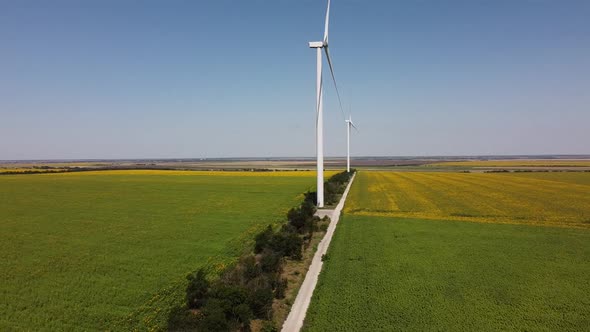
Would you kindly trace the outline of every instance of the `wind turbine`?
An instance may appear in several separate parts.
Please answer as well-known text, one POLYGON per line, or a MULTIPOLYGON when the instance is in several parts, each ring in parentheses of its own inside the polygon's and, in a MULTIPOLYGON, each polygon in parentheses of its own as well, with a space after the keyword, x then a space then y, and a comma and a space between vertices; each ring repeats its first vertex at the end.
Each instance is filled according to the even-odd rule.
POLYGON ((330 0, 328 0, 325 22, 324 38, 323 41, 309 42, 309 48, 317 48, 317 71, 316 82, 317 86, 316 91, 317 98, 316 107, 316 140, 317 148, 316 152, 317 160, 317 207, 324 207, 324 178, 323 174, 324 166, 323 143, 323 109, 322 62, 322 49, 324 50, 328 63, 339 101, 341 112, 342 110, 342 105, 335 78, 332 63, 329 52, 328 45, 329 16, 330 10, 330 0))
POLYGON ((348 116, 350 117, 344 121, 347 123, 347 172, 350 173, 350 137, 351 127, 355 128, 355 130, 359 131, 352 121, 351 116, 351 115, 348 116))

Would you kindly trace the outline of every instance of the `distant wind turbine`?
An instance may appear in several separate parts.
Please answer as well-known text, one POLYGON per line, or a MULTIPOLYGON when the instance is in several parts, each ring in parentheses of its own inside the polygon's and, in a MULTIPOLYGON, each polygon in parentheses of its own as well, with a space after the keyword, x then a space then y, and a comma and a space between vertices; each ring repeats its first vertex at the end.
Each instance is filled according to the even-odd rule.
POLYGON ((329 66, 332 79, 336 90, 341 111, 343 112, 342 105, 335 78, 331 59, 328 48, 328 32, 329 24, 330 0, 328 0, 325 22, 324 38, 323 41, 313 42, 309 42, 309 48, 317 48, 317 87, 316 92, 317 96, 316 109, 316 123, 317 165, 317 207, 324 207, 324 178, 323 174, 324 168, 323 139, 323 109, 322 64, 322 49, 324 50, 329 66))
POLYGON ((351 117, 349 114, 349 118, 344 121, 347 123, 347 172, 350 172, 350 137, 351 127, 355 128, 355 130, 359 131, 352 121, 351 117))

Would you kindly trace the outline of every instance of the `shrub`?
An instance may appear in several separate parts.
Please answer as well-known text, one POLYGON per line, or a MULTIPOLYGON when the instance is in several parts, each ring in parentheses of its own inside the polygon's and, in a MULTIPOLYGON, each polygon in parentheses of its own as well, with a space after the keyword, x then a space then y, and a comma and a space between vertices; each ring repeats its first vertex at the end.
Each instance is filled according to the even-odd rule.
POLYGON ((249 293, 247 289, 241 286, 224 284, 221 281, 213 285, 209 293, 210 297, 203 309, 204 321, 210 321, 206 323, 206 331, 215 326, 221 326, 222 329, 224 325, 220 323, 221 318, 218 314, 219 310, 223 312, 226 326, 230 330, 249 330, 250 319, 254 316, 248 302, 249 293))
POLYGON ((313 231, 314 215, 316 211, 316 206, 311 202, 306 200, 297 208, 293 208, 288 212, 287 217, 290 225, 294 227, 299 233, 311 232, 313 231))
POLYGON ((306 219, 304 215, 301 213, 301 209, 299 208, 293 208, 288 211, 287 217, 289 221, 289 223, 293 226, 298 230, 302 229, 304 227, 306 219))
POLYGON ((267 247, 269 242, 272 237, 273 233, 272 227, 269 225, 263 232, 258 234, 255 239, 255 246, 254 251, 255 253, 259 253, 266 247, 267 247))
POLYGON ((272 310, 273 294, 272 288, 268 285, 269 286, 256 288, 252 289, 248 295, 247 302, 253 313, 256 318, 265 319, 270 318, 271 310, 272 310))
POLYGON ((260 260, 260 266, 262 271, 266 273, 273 273, 280 272, 281 268, 282 256, 281 254, 271 250, 266 249, 261 255, 260 260))
POLYGON ((337 203, 338 199, 338 184, 330 182, 326 182, 324 186, 325 186, 325 193, 324 200, 325 204, 330 205, 337 203))
POLYGON ((229 331, 230 327, 227 320, 224 308, 224 304, 222 300, 216 299, 210 299, 207 303, 203 308, 203 317, 200 322, 199 326, 199 330, 206 331, 229 331))
MULTIPOLYGON (((219 283, 214 284, 210 291, 210 298, 219 300, 223 307, 225 311, 229 314, 231 313, 233 308, 241 304, 246 302, 247 296, 247 291, 243 287, 235 285, 227 285, 223 283, 219 282, 219 283)), ((207 301, 207 306, 208 305, 211 300, 207 301)))
POLYGON ((241 259, 239 265, 241 268, 244 279, 247 280, 253 279, 260 275, 262 271, 259 265, 257 265, 255 256, 250 255, 241 259))
POLYGON ((277 332, 279 331, 272 321, 264 321, 260 330, 260 332, 277 332))
POLYGON ((316 207, 313 203, 308 201, 304 201, 301 205, 301 213, 305 218, 309 218, 313 217, 316 211, 316 207))
POLYGON ((286 256, 299 261, 302 257, 301 248, 302 250, 303 241, 300 236, 296 233, 282 230, 274 235, 270 242, 270 248, 274 251, 281 254, 282 256, 286 256))
POLYGON ((304 202, 308 202, 314 205, 316 204, 317 200, 317 192, 308 192, 304 194, 304 202))
POLYGON ((278 281, 276 286, 275 289, 274 297, 278 299, 281 299, 285 297, 285 293, 288 285, 288 280, 284 278, 283 278, 278 281))
POLYGON ((167 331, 188 331, 194 329, 199 323, 199 316, 194 314, 185 307, 183 306, 174 306, 171 310, 168 316, 167 327, 167 331))
POLYGON ((206 275, 205 270, 201 268, 195 273, 188 276, 187 278, 189 281, 186 292, 186 303, 189 308, 198 308, 202 306, 207 296, 207 293, 210 285, 208 280, 206 279, 206 275))
POLYGON ((350 179, 354 171, 353 169, 350 173, 346 172, 342 172, 334 175, 324 183, 324 189, 325 195, 324 200, 326 204, 331 205, 337 203, 339 196, 344 192, 347 183, 350 179))
POLYGON ((298 234, 294 233, 287 233, 284 238, 286 244, 285 251, 285 255, 295 260, 302 260, 302 250, 303 240, 298 234))
POLYGON ((232 309, 232 315, 236 321, 241 327, 246 328, 247 326, 247 330, 249 330, 250 322, 253 317, 253 314, 250 308, 246 303, 243 303, 238 305, 232 309))

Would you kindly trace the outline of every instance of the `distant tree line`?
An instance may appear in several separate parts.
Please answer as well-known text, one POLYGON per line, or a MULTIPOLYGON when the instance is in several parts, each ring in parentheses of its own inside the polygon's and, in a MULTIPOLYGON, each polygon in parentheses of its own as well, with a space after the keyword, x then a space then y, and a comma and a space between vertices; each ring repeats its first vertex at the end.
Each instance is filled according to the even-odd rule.
MULTIPOLYGON (((262 331, 278 331, 272 322, 272 306, 274 299, 284 299, 288 281, 280 276, 286 259, 301 260, 303 256, 303 248, 311 243, 313 232, 320 230, 318 226, 320 218, 316 216, 315 192, 308 192, 299 206, 289 210, 287 214, 287 222, 276 229, 270 225, 255 237, 253 251, 240 257, 236 263, 225 269, 217 279, 212 280, 204 268, 200 269, 187 277, 188 281, 184 306, 173 309, 169 315, 168 330, 223 331, 250 331, 251 320, 260 319, 264 321, 262 331)), ((332 202, 344 191, 352 173, 343 172, 332 176, 325 184, 326 197, 332 202)))
POLYGON ((590 172, 590 170, 572 170, 568 169, 564 170, 558 169, 513 169, 510 170, 506 169, 500 169, 498 170, 487 170, 482 172, 485 173, 559 173, 563 172, 567 173, 576 172, 590 172))
MULTIPOLYGON (((16 171, 9 170, 0 172, 0 175, 36 174, 41 173, 59 173, 72 172, 95 171, 122 170, 165 170, 188 171, 213 171, 236 172, 274 172, 278 170, 265 168, 184 168, 164 166, 160 166, 153 164, 149 165, 145 164, 139 164, 132 166, 115 166, 117 165, 110 166, 90 167, 68 166, 59 167, 45 166, 33 166, 32 168, 24 170, 16 171)), ((280 170, 281 171, 309 171, 311 170, 299 169, 293 169, 289 170, 280 170)))
POLYGON ((57 173, 72 172, 83 171, 87 169, 76 167, 61 167, 59 168, 47 166, 33 166, 32 168, 24 170, 16 171, 0 171, 0 175, 15 175, 24 174, 57 173))

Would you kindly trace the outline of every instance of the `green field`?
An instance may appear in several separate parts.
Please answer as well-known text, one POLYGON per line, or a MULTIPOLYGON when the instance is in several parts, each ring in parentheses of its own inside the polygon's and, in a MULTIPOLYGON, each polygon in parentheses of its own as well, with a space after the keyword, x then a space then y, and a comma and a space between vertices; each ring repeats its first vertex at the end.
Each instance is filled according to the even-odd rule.
POLYGON ((440 221, 345 215, 335 235, 306 319, 306 331, 353 331, 434 330, 447 331, 468 330, 472 331, 487 330, 587 330, 590 323, 590 231, 576 229, 474 223, 455 221, 440 221))
POLYGON ((313 186, 315 172, 273 172, 269 173, 145 171, 107 171, 75 173, 0 176, 0 268, 2 279, 0 286, 0 330, 125 330, 157 326, 166 321, 166 309, 184 299, 185 275, 203 265, 220 268, 238 254, 259 228, 282 219, 286 210, 300 201, 303 192, 313 186))
POLYGON ((415 174, 387 172, 360 172, 356 179, 348 199, 346 211, 337 229, 305 322, 305 331, 484 330, 587 330, 590 323, 590 231, 587 226, 590 188, 587 173, 489 174, 449 173, 415 174))

